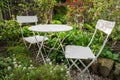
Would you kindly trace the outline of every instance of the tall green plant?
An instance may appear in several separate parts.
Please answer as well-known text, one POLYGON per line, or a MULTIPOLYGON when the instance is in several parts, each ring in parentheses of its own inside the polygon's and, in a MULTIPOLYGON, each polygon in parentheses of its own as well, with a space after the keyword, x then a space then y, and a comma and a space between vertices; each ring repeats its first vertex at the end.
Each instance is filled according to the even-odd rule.
POLYGON ((105 0, 107 1, 103 0, 99 0, 99 1, 94 0, 93 3, 94 3, 93 6, 95 12, 94 13, 94 18, 96 19, 100 19, 101 18, 102 19, 111 20, 116 22, 116 26, 114 30, 113 31, 112 35, 111 35, 113 40, 120 40, 120 36, 116 34, 119 34, 120 32, 120 28, 119 30, 120 26, 120 20, 119 22, 120 18, 120 7, 119 3, 120 5, 120 0, 105 0))
POLYGON ((56 0, 34 0, 35 4, 34 5, 33 10, 37 12, 36 13, 40 18, 39 17, 40 21, 40 22, 45 23, 50 19, 52 14, 52 10, 55 4, 56 4, 56 0))
POLYGON ((9 17, 12 18, 11 3, 11 1, 9 0, 1 0, 0 2, 0 6, 3 13, 2 15, 7 13, 5 12, 8 12, 9 17))
POLYGON ((0 28, 1 26, 0 31, 0 36, 1 36, 0 40, 3 41, 17 41, 20 37, 21 34, 20 31, 18 24, 18 23, 12 20, 6 20, 2 22, 0 22, 0 28))

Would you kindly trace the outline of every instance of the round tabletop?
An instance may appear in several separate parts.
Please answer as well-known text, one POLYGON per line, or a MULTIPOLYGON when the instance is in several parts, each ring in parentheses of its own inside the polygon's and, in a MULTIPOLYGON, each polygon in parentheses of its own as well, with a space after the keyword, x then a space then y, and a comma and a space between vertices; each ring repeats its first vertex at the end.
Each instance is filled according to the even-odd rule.
POLYGON ((39 24, 41 25, 37 25, 29 27, 29 30, 37 32, 59 32, 68 31, 74 29, 70 26, 64 25, 59 24, 61 25, 57 24, 39 24))

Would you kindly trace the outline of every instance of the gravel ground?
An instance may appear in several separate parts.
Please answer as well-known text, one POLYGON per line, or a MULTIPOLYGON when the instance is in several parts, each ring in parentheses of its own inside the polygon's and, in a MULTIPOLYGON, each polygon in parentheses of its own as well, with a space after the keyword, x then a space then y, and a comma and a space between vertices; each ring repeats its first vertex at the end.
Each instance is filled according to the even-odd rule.
POLYGON ((82 77, 76 76, 73 77, 73 80, 111 80, 112 79, 105 78, 101 76, 95 75, 97 74, 92 74, 91 77, 91 79, 90 78, 86 76, 82 77))
POLYGON ((71 75, 72 80, 112 80, 101 76, 99 76, 96 74, 92 74, 84 73, 84 75, 79 75, 79 72, 73 71, 72 70, 71 75))

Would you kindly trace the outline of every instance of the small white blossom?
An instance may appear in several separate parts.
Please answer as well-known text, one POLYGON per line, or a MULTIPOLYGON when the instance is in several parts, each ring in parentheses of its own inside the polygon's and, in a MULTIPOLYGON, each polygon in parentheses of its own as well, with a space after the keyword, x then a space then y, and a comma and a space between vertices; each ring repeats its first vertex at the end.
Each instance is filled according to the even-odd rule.
POLYGON ((65 65, 65 69, 67 69, 67 65, 65 65))
POLYGON ((48 58, 45 60, 48 62, 50 62, 50 59, 48 58))
POLYGON ((9 72, 12 68, 10 67, 12 66, 9 66, 7 68, 9 72))
POLYGON ((32 67, 28 67, 28 69, 32 69, 32 67))
POLYGON ((13 63, 14 64, 16 64, 15 60, 13 63))
POLYGON ((32 62, 32 60, 29 61, 32 62))
POLYGON ((20 68, 21 66, 22 65, 17 66, 20 68))
POLYGON ((49 62, 49 65, 52 65, 52 62, 49 62))
POLYGON ((65 69, 61 68, 61 72, 62 71, 65 69))
POLYGON ((50 73, 54 72, 52 71, 51 69, 50 73))
POLYGON ((32 63, 30 66, 31 67, 33 67, 32 63))
POLYGON ((36 67, 31 67, 33 69, 36 67))
POLYGON ((12 55, 15 56, 15 54, 12 55))
POLYGON ((28 68, 24 67, 23 66, 23 70, 26 70, 28 68))
POLYGON ((65 72, 68 74, 69 74, 69 71, 65 72))
POLYGON ((53 70, 55 71, 56 70, 56 66, 53 70))
POLYGON ((14 58, 13 61, 16 61, 16 58, 14 58))
POLYGON ((18 65, 16 64, 14 64, 14 67, 18 67, 18 65))

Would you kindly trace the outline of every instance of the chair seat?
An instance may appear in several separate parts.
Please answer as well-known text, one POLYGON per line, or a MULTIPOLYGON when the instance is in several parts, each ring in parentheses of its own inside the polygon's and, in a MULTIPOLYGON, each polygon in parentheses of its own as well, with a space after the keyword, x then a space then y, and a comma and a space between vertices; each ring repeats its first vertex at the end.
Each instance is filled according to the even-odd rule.
MULTIPOLYGON (((44 37, 45 36, 41 36, 38 35, 34 36, 33 36, 22 38, 29 43, 33 44, 38 42, 42 42, 44 37)), ((49 39, 46 37, 45 37, 44 41, 47 40, 49 39)))
POLYGON ((65 53, 65 57, 68 58, 82 59, 91 59, 95 58, 95 56, 89 47, 77 46, 71 45, 70 45, 66 46, 65 50, 66 48, 65 53))

